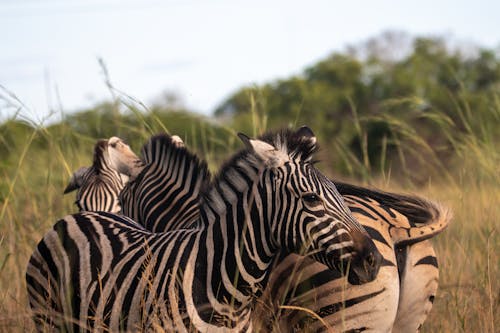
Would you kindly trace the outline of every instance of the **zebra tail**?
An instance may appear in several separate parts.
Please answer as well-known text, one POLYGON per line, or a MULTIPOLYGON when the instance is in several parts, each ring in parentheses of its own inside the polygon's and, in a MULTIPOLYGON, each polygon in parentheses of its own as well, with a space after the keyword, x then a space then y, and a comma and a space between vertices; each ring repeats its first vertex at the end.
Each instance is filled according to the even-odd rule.
POLYGON ((425 221, 421 221, 409 227, 399 226, 392 226, 389 231, 392 239, 397 246, 402 246, 411 245, 431 238, 445 230, 448 226, 453 216, 452 211, 448 208, 440 204, 419 198, 420 204, 421 205, 420 209, 425 209, 429 214, 429 219, 425 221))

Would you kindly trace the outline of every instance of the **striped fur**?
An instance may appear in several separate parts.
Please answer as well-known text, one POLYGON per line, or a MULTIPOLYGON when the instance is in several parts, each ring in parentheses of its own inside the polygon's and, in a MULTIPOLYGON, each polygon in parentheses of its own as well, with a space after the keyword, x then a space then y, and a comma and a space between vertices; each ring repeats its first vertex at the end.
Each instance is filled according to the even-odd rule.
MULTIPOLYGON (((337 284, 348 290, 350 295, 354 295, 344 306, 353 308, 349 310, 342 310, 340 304, 345 296, 337 295, 332 304, 328 304, 334 297, 325 298, 324 305, 319 313, 326 318, 327 323, 337 329, 341 326, 335 320, 336 316, 327 316, 329 312, 338 311, 337 318, 345 318, 349 312, 351 317, 343 322, 346 327, 353 327, 358 322, 367 322, 366 326, 375 331, 388 331, 392 328, 394 332, 414 332, 424 321, 432 306, 432 301, 436 292, 438 275, 437 260, 431 243, 421 239, 431 237, 444 228, 437 223, 442 219, 447 224, 449 219, 445 211, 423 199, 371 190, 337 182, 337 187, 356 217, 376 240, 379 251, 384 254, 385 264, 376 280, 369 285, 344 287, 340 279, 337 284), (363 313, 372 304, 383 304, 385 307, 376 306, 363 313)), ((183 155, 176 151, 178 146, 171 143, 168 137, 157 136, 153 138, 144 146, 142 156, 148 156, 147 164, 149 169, 161 171, 148 171, 135 182, 127 185, 124 190, 128 199, 122 205, 138 207, 149 216, 134 215, 134 219, 146 225, 146 229, 157 231, 173 230, 189 225, 189 219, 176 225, 160 223, 156 216, 166 215, 179 209, 173 209, 176 202, 181 202, 194 209, 198 202, 192 199, 198 196, 199 180, 209 176, 201 177, 190 169, 190 160, 194 168, 200 168, 200 163, 196 157, 191 154, 182 158, 182 162, 176 162, 176 157, 183 155), (184 194, 181 200, 170 200, 170 193, 173 189, 184 194), (182 181, 177 183, 172 174, 181 175, 182 181), (174 164, 182 169, 175 174, 172 170, 174 164), (193 182, 186 181, 185 175, 195 177, 193 182), (141 182, 154 184, 154 186, 139 185, 141 182), (163 198, 162 202, 154 198, 163 198), (150 203, 146 203, 149 197, 150 203)), ((291 254, 277 268, 277 272, 283 271, 285 275, 292 271, 290 267, 299 266, 302 276, 298 288, 304 288, 310 296, 320 292, 320 288, 312 291, 308 283, 314 280, 329 279, 337 279, 338 273, 324 273, 324 267, 316 265, 309 269, 310 262, 291 254), (309 275, 303 275, 305 270, 309 270, 309 275), (319 275, 314 277, 314 268, 319 275), (309 281, 306 276, 312 276, 309 281)), ((305 300, 298 297, 279 301, 286 306, 297 304, 301 306, 309 306, 305 300)), ((256 316, 259 323, 270 313, 271 303, 260 308, 266 313, 256 316)), ((287 312, 283 311, 283 323, 289 322, 287 312)), ((281 290, 270 293, 276 300, 276 293, 285 293, 281 290)), ((199 173, 207 173, 204 163, 199 173)), ((333 282, 324 281, 326 290, 333 282)), ((291 288, 291 286, 280 284, 281 289, 291 288)), ((281 273, 274 274, 281 282, 281 273)), ((258 302, 263 305, 266 298, 258 302)), ((280 312, 274 308, 271 313, 280 312)))
POLYGON ((267 330, 274 324, 274 330, 285 332, 296 331, 318 332, 330 330, 337 332, 415 332, 425 319, 432 306, 432 300, 437 288, 437 262, 431 242, 424 240, 432 237, 443 230, 447 225, 450 217, 447 211, 428 201, 416 197, 404 196, 366 189, 346 184, 336 183, 337 187, 356 218, 365 228, 373 239, 383 258, 383 263, 376 280, 369 283, 357 286, 349 285, 341 275, 320 264, 295 255, 284 256, 274 269, 260 308, 256 313, 257 321, 263 321, 267 330), (314 316, 322 317, 321 321, 314 316))
POLYGON ((75 203, 80 211, 97 211, 120 212, 120 207, 118 199, 118 195, 123 187, 127 180, 127 176, 119 173, 111 163, 108 151, 108 140, 99 140, 94 147, 94 154, 92 166, 79 168, 72 176, 68 185, 64 191, 64 194, 77 190, 76 200, 75 203))
POLYGON ((396 251, 396 256, 398 263, 400 282, 400 294, 397 313, 392 332, 397 333, 414 332, 419 331, 432 308, 433 303, 438 287, 439 274, 437 257, 430 241, 426 240, 421 242, 405 246, 397 246, 396 251))
MULTIPOLYGON (((147 230, 161 232, 183 228, 188 226, 199 216, 198 205, 199 190, 208 183, 210 179, 207 164, 185 148, 179 138, 175 136, 171 137, 165 134, 161 134, 151 138, 142 148, 141 153, 143 164, 138 172, 134 171, 138 168, 133 164, 123 169, 137 175, 132 181, 127 184, 120 194, 120 199, 123 214, 144 225, 147 230)), ((123 159, 117 155, 115 159, 123 159)))
POLYGON ((364 230, 353 218, 333 184, 314 168, 311 159, 317 143, 311 131, 303 128, 295 132, 283 132, 267 137, 266 141, 243 138, 248 148, 225 165, 219 175, 201 194, 198 227, 162 233, 151 233, 127 218, 109 213, 86 212, 69 216, 59 222, 45 235, 30 259, 27 271, 27 285, 30 302, 39 328, 78 330, 84 328, 128 331, 153 330, 158 324, 169 331, 235 332, 252 330, 251 313, 255 297, 265 287, 271 263, 279 251, 286 252, 308 253, 331 268, 352 266, 348 276, 351 281, 369 281, 376 276, 380 263, 380 256, 364 230))

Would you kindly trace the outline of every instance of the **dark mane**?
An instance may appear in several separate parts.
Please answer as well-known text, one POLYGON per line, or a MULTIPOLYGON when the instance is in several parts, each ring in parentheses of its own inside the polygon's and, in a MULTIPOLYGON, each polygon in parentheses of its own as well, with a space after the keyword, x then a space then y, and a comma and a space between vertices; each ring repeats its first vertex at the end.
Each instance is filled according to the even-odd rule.
MULTIPOLYGON (((206 183, 210 178, 210 173, 206 161, 201 159, 194 153, 189 150, 184 146, 178 146, 172 139, 172 137, 165 133, 161 133, 151 137, 141 149, 141 154, 143 161, 146 165, 145 170, 148 169, 148 166, 156 161, 163 161, 170 154, 171 158, 174 158, 180 161, 184 161, 186 166, 193 165, 193 168, 199 171, 195 174, 204 178, 206 183), (160 156, 154 156, 158 151, 160 156)), ((160 163, 159 167, 167 167, 166 163, 160 163)), ((145 174, 144 170, 141 174, 145 174)))
POLYGON ((107 146, 107 140, 101 139, 99 140, 98 140, 94 147, 93 162, 92 166, 93 170, 96 174, 99 174, 101 170, 105 168, 104 151, 106 150, 107 146))
MULTIPOLYGON (((259 137, 257 138, 272 145, 278 149, 286 152, 290 157, 310 163, 315 163, 312 159, 313 155, 318 149, 317 143, 309 138, 304 136, 298 131, 293 131, 289 129, 281 129, 283 130, 267 132, 259 137)), ((252 158, 257 161, 257 158, 249 148, 244 148, 225 161, 211 182, 205 184, 200 193, 200 203, 209 199, 210 189, 224 179, 228 173, 228 169, 238 169, 238 162, 242 160, 247 160, 252 158)))
POLYGON ((304 136, 298 131, 293 131, 287 128, 276 132, 267 132, 258 138, 261 140, 271 144, 277 148, 283 150, 284 147, 289 155, 294 158, 298 157, 305 161, 311 161, 314 155, 319 149, 318 143, 316 141, 304 136))
POLYGON ((235 154, 223 163, 216 174, 212 177, 211 181, 205 182, 200 190, 200 195, 199 199, 200 206, 204 202, 210 201, 209 196, 211 190, 216 184, 220 183, 222 179, 224 179, 227 174, 229 169, 237 168, 238 162, 241 160, 245 160, 251 156, 254 156, 249 149, 245 148, 235 154))
POLYGON ((334 181, 334 183, 341 195, 349 195, 372 199, 378 202, 387 209, 393 209, 404 215, 408 218, 409 223, 413 226, 417 224, 427 224, 439 218, 441 213, 438 207, 432 202, 413 195, 404 195, 387 192, 375 189, 370 189, 345 183, 334 181))

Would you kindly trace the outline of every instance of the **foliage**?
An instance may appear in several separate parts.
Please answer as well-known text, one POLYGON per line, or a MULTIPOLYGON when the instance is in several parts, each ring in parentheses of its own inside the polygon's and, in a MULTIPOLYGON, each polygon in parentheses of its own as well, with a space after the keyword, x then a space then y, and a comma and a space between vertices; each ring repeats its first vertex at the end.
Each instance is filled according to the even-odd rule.
POLYGON ((73 170, 91 163, 95 139, 117 135, 127 140, 136 152, 150 135, 163 131, 181 136, 184 141, 208 160, 212 170, 229 154, 241 146, 234 132, 239 131, 254 135, 279 126, 309 125, 319 137, 322 148, 320 168, 327 173, 351 177, 355 183, 369 183, 391 191, 411 191, 442 202, 453 209, 455 217, 449 229, 434 240, 441 269, 440 288, 430 317, 423 327, 422 332, 496 332, 500 324, 500 257, 499 225, 500 176, 500 60, 492 50, 451 51, 443 40, 422 38, 407 42, 385 37, 344 53, 336 53, 305 70, 301 75, 258 86, 245 87, 234 93, 216 111, 216 121, 189 112, 180 106, 160 103, 149 108, 125 94, 114 94, 114 100, 77 113, 64 115, 60 122, 47 126, 17 117, 0 125, 0 331, 35 331, 27 309, 24 276, 28 258, 36 244, 57 219, 75 211, 73 195, 63 196, 62 192, 73 170), (407 50, 395 56, 392 51, 407 50))
MULTIPOLYGON (((295 124, 307 124, 315 130, 328 151, 327 162, 337 166, 337 170, 358 177, 374 171, 388 172, 383 168, 391 166, 393 171, 404 169, 410 171, 401 175, 406 178, 414 174, 414 180, 423 180, 424 176, 418 172, 431 161, 432 166, 443 164, 450 165, 455 162, 449 153, 453 143, 464 138, 471 130, 492 135, 480 139, 499 143, 500 139, 500 124, 497 104, 500 91, 500 58, 493 51, 484 49, 472 50, 472 55, 460 50, 451 50, 441 38, 418 38, 413 41, 407 54, 394 59, 391 54, 378 52, 382 48, 375 45, 389 42, 383 38, 379 41, 371 41, 370 45, 352 49, 345 53, 335 53, 307 69, 301 75, 258 86, 244 87, 237 91, 218 107, 214 114, 229 120, 229 124, 236 128, 244 128, 252 112, 266 116, 267 126, 274 127, 295 124), (356 171, 348 169, 353 158, 362 162, 356 171), (403 148, 407 161, 401 160, 401 152, 397 150, 403 148), (422 139, 419 143, 414 141, 415 134, 422 139), (481 130, 485 126, 489 126, 489 130, 481 130)), ((386 46, 394 50, 398 45, 386 46)))

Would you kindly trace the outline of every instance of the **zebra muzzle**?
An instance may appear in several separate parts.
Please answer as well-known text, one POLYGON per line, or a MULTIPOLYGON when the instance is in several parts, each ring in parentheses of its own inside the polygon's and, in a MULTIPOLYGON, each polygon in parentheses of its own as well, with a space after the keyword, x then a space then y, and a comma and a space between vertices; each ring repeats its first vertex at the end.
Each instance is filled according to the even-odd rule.
POLYGON ((363 235, 357 239, 354 239, 355 247, 356 249, 356 244, 358 244, 355 255, 351 259, 347 266, 348 268, 348 282, 354 285, 357 285, 373 281, 377 276, 380 267, 382 262, 382 256, 376 247, 372 239, 365 235, 363 235))

